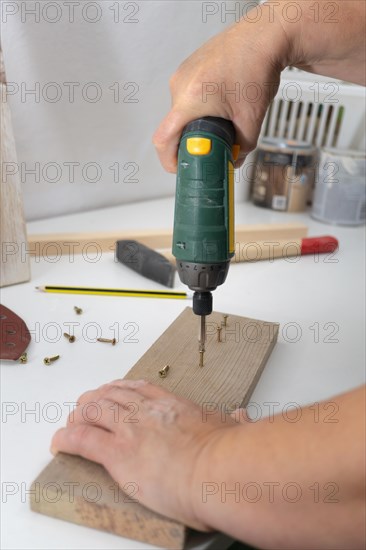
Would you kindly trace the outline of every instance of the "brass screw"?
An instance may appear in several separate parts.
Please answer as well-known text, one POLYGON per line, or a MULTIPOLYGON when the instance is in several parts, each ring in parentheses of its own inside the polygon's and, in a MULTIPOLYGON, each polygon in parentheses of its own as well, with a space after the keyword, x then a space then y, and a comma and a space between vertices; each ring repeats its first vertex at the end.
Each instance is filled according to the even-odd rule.
POLYGON ((22 354, 19 358, 20 363, 23 364, 27 363, 27 354, 26 352, 22 354))
POLYGON ((227 326, 227 322, 228 316, 226 313, 224 316, 223 314, 223 320, 224 318, 223 325, 224 326, 226 327, 227 326))
POLYGON ((64 333, 65 338, 67 338, 71 344, 72 343, 75 341, 75 336, 73 335, 69 335, 68 333, 64 333))
POLYGON ((204 355, 205 351, 206 350, 203 349, 199 350, 199 367, 203 367, 204 365, 204 355))
POLYGON ((75 306, 74 305, 74 309, 76 313, 76 314, 80 315, 82 312, 83 311, 82 308, 75 306))
POLYGON ((55 355, 57 356, 48 357, 44 358, 44 363, 45 365, 49 365, 53 362, 59 359, 60 357, 60 355, 55 355))
POLYGON ((166 377, 170 367, 169 365, 166 365, 162 368, 164 369, 159 370, 159 375, 161 378, 165 378, 166 377))
POLYGON ((221 336, 222 326, 217 326, 217 341, 220 342, 221 342, 221 336))
POLYGON ((115 338, 111 339, 101 338, 97 338, 97 341, 107 343, 112 343, 110 344, 114 345, 116 344, 116 340, 115 338))

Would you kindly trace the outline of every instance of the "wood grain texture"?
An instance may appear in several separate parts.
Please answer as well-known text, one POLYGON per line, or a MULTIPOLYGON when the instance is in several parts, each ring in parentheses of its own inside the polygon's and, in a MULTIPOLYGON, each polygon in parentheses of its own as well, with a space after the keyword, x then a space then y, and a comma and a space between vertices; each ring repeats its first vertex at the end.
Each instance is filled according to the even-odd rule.
POLYGON ((4 63, 3 56, 1 48, 0 49, 0 83, 5 84, 6 84, 6 79, 4 63))
MULTIPOLYGON (((151 248, 158 249, 172 248, 172 229, 169 230, 152 230, 130 231, 125 230, 109 232, 74 233, 54 234, 36 234, 28 236, 29 254, 37 257, 65 254, 80 254, 89 243, 96 243, 102 252, 114 252, 116 240, 135 240, 151 248)), ((256 242, 300 239, 307 236, 308 229, 306 225, 299 223, 264 224, 237 225, 235 229, 236 255, 240 257, 242 247, 246 244, 256 242)))
MULTIPOLYGON (((207 330, 207 342, 204 367, 199 369, 197 346, 198 318, 187 307, 126 375, 125 379, 137 379, 144 378, 155 384, 161 385, 178 395, 188 398, 209 411, 220 410, 230 411, 240 405, 246 405, 250 397, 277 340, 279 325, 233 315, 228 318, 227 327, 222 329, 222 342, 217 341, 216 325, 221 323, 223 315, 217 312, 208 317, 207 330), (158 372, 166 363, 171 366, 166 378, 160 378, 158 372)), ((78 457, 59 453, 32 484, 31 507, 34 511, 83 525, 105 530, 123 536, 167 548, 183 549, 188 530, 185 526, 151 511, 136 502, 127 502, 131 498, 119 489, 117 499, 115 491, 116 484, 101 466, 78 457), (84 488, 91 483, 102 489, 96 502, 88 501, 84 488), (74 497, 70 499, 70 492, 66 483, 74 482, 74 497)))
POLYGON ((0 171, 1 175, 0 186, 1 203, 0 207, 1 223, 1 261, 0 286, 5 286, 30 280, 30 268, 28 255, 24 253, 27 241, 26 229, 25 225, 21 187, 10 110, 6 97, 5 73, 3 69, 2 55, 0 50, 0 69, 1 73, 0 94, 0 133, 1 137, 0 156, 0 171))
POLYGON ((158 514, 139 504, 133 497, 134 485, 130 485, 132 491, 124 494, 103 467, 80 457, 59 453, 45 469, 32 485, 31 507, 34 511, 70 522, 110 532, 122 536, 160 546, 177 549, 183 548, 186 531, 183 525, 158 514), (77 484, 72 487, 72 483, 77 484), (92 501, 97 498, 97 502, 92 501))

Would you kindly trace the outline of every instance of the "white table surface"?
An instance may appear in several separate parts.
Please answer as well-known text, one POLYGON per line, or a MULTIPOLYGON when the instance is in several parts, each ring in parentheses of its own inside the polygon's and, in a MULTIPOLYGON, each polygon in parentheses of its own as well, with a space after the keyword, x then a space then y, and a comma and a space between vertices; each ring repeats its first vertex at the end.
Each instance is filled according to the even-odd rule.
MULTIPOLYGON (((2 549, 143 549, 151 546, 43 516, 30 511, 26 492, 33 480, 50 460, 49 443, 54 431, 64 424, 69 408, 66 403, 75 402, 82 392, 124 375, 190 301, 42 294, 33 288, 38 285, 51 284, 159 289, 163 287, 145 279, 114 261, 112 253, 105 253, 95 262, 90 249, 88 257, 80 255, 32 262, 32 282, 1 289, 1 302, 21 315, 32 333, 32 341, 28 350, 29 362, 24 366, 3 362, 1 366, 2 419, 1 432, 2 454, 2 549), (93 342, 99 329, 104 336, 112 336, 118 327, 120 343, 114 347, 93 342), (60 335, 71 321, 80 324, 74 329, 78 340, 71 345, 60 335), (44 367, 43 357, 60 353, 61 359, 51 367, 44 367), (72 309, 75 304, 83 308, 84 314, 77 317, 72 309)), ((247 202, 236 206, 236 223, 256 223, 302 221, 309 226, 309 235, 333 235, 340 240, 340 250, 332 256, 308 257, 232 265, 226 284, 214 293, 215 310, 281 323, 279 341, 253 394, 251 413, 269 414, 268 402, 277 403, 273 409, 279 413, 288 403, 309 404, 332 396, 364 383, 365 287, 365 232, 363 227, 354 228, 330 226, 312 220, 308 214, 284 214, 255 207, 247 202)), ((28 233, 41 233, 156 228, 172 228, 174 199, 168 198, 28 223, 28 233)), ((208 547, 197 539, 194 548, 208 547)), ((178 280, 175 288, 183 288, 178 280)))

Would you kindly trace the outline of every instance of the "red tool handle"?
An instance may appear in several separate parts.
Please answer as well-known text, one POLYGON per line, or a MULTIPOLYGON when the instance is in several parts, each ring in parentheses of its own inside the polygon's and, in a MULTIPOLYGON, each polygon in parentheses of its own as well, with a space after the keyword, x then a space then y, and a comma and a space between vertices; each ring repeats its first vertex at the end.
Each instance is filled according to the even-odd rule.
POLYGON ((301 254, 303 255, 317 253, 326 253, 333 252, 338 249, 339 244, 337 239, 331 236, 322 236, 320 237, 306 238, 302 239, 301 244, 301 254))

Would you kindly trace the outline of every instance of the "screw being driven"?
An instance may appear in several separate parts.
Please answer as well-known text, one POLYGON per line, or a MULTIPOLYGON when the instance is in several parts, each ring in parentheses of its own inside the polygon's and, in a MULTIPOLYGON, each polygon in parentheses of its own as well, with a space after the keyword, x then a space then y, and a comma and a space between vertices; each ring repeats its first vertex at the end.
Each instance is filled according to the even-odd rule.
POLYGON ((228 316, 229 315, 225 314, 223 316, 224 321, 223 322, 223 326, 227 327, 225 326, 227 326, 227 322, 228 316))
POLYGON ((222 326, 217 326, 217 341, 220 342, 221 342, 221 336, 222 326))

